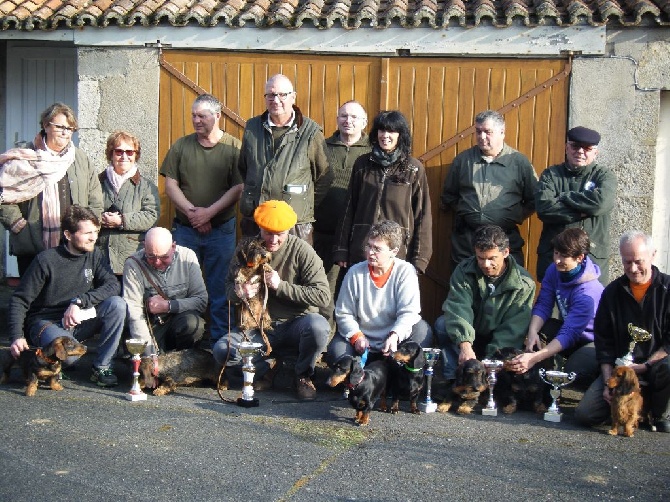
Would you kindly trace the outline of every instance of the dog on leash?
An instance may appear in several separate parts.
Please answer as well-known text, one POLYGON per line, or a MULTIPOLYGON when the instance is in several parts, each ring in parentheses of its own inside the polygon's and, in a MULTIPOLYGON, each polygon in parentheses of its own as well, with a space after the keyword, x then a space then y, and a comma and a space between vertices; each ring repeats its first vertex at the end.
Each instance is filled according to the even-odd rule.
POLYGON ((627 366, 620 366, 615 368, 607 383, 609 389, 612 397, 610 402, 611 410, 612 426, 608 434, 617 436, 620 427, 623 427, 623 434, 628 437, 632 437, 641 417, 641 413, 643 402, 638 378, 634 370, 627 366))
POLYGON ((414 414, 421 414, 417 406, 417 401, 424 384, 424 375, 423 370, 426 363, 424 354, 422 348, 418 343, 411 341, 403 341, 398 347, 392 357, 395 363, 391 362, 391 367, 389 375, 389 387, 392 400, 390 411, 393 415, 399 412, 399 399, 409 399, 410 403, 410 412, 414 414))
POLYGON ((271 270, 269 263, 272 255, 265 247, 262 241, 257 238, 245 238, 238 243, 231 264, 234 274, 234 280, 236 284, 253 283, 260 282, 259 294, 244 301, 242 306, 239 310, 238 327, 245 332, 251 329, 259 329, 263 331, 270 326, 271 320, 266 308, 265 301, 267 290, 264 280, 264 273, 271 270))
POLYGON ((341 383, 345 383, 350 392, 348 398, 352 407, 356 410, 355 423, 361 426, 368 426, 370 418, 370 413, 377 399, 382 398, 382 408, 385 408, 386 390, 388 374, 388 363, 384 360, 376 360, 362 367, 360 357, 345 356, 333 365, 332 372, 327 382, 329 386, 334 387, 341 383))
POLYGON ((479 402, 481 394, 488 388, 485 365, 477 359, 468 359, 457 367, 455 381, 451 391, 451 396, 446 398, 445 401, 438 405, 438 411, 444 413, 456 406, 456 413, 464 415, 472 413, 479 402))
POLYGON ((191 386, 208 382, 216 384, 221 369, 215 361, 211 353, 206 350, 194 348, 162 353, 157 356, 158 376, 155 376, 154 359, 150 357, 143 358, 140 364, 140 384, 142 388, 152 389, 152 395, 161 396, 174 392, 178 386, 191 386))
POLYGON ((540 369, 544 366, 540 363, 535 365, 525 373, 519 374, 510 370, 510 361, 524 352, 519 349, 511 347, 499 348, 493 355, 491 359, 503 361, 503 366, 497 375, 497 380, 494 390, 494 399, 503 413, 508 414, 516 412, 518 408, 531 410, 541 414, 546 412, 552 401, 550 393, 550 386, 543 382, 540 376, 540 369))
POLYGON ((73 338, 66 336, 62 336, 55 339, 45 347, 39 349, 22 351, 18 359, 14 359, 9 348, 1 349, 0 358, 2 366, 2 375, 0 379, 1 384, 9 379, 10 370, 16 361, 21 368, 26 382, 25 395, 31 397, 35 395, 37 390, 39 381, 46 381, 52 390, 59 391, 63 389, 59 379, 62 363, 70 357, 76 357, 84 355, 88 348, 73 338))

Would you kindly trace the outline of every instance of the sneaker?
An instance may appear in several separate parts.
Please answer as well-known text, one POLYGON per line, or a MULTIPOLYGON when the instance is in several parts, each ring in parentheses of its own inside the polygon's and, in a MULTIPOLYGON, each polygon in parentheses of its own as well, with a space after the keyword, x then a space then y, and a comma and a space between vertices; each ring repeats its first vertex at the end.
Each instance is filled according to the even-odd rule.
POLYGON ((96 369, 95 366, 92 370, 92 374, 90 380, 96 384, 101 387, 112 387, 118 385, 118 379, 114 374, 112 368, 96 369))
POLYGON ((657 432, 670 433, 670 420, 662 419, 657 419, 653 422, 657 432))
POLYGON ((316 397, 316 389, 313 383, 309 377, 304 376, 298 378, 296 386, 297 390, 298 399, 303 401, 314 400, 316 397))

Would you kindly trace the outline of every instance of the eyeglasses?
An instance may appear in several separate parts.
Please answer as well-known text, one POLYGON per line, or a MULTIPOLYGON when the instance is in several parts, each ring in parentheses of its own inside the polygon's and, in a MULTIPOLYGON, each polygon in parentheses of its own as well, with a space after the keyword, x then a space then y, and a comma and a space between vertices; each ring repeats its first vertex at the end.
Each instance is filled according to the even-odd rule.
POLYGON ((268 93, 264 94, 264 98, 267 100, 273 100, 278 97, 280 101, 285 101, 288 97, 294 93, 294 91, 289 91, 291 92, 275 93, 268 93))
POLYGON ((131 157, 135 155, 136 154, 136 150, 130 150, 118 149, 118 148, 113 150, 114 154, 119 157, 121 157, 125 154, 127 157, 131 157))
POLYGON ((170 259, 172 255, 172 251, 170 251, 164 255, 150 255, 145 253, 145 257, 147 261, 160 261, 164 262, 170 259))
POLYGON ((362 116, 352 115, 338 115, 338 118, 344 121, 350 119, 355 122, 355 121, 362 120, 366 120, 366 117, 362 116))
POLYGON ((390 249, 385 249, 378 246, 374 246, 367 244, 365 246, 366 252, 371 252, 375 254, 379 254, 388 251, 390 251, 390 249))
POLYGON ((591 152, 597 149, 597 145, 586 145, 569 141, 568 144, 570 148, 578 152, 581 148, 585 153, 587 153, 591 152))
POLYGON ((57 130, 63 132, 67 132, 72 133, 76 131, 76 128, 67 126, 66 125, 56 124, 52 122, 47 123, 57 130))

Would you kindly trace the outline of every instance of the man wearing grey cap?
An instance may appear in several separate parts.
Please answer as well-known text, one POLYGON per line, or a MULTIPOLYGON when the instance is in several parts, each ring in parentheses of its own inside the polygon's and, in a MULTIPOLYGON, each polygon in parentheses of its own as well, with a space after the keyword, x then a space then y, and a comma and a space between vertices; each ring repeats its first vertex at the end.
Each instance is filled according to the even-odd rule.
POLYGON ((580 126, 570 129, 567 134, 566 153, 566 162, 549 167, 541 174, 535 199, 537 215, 543 223, 543 228, 538 246, 537 277, 540 282, 543 278, 546 270, 553 260, 552 238, 567 228, 574 227, 582 228, 589 236, 591 243, 590 257, 599 266, 601 274, 599 279, 604 285, 608 285, 608 259, 610 252, 610 230, 611 212, 616 199, 617 181, 615 173, 610 169, 597 163, 598 145, 601 138, 597 131, 580 126))

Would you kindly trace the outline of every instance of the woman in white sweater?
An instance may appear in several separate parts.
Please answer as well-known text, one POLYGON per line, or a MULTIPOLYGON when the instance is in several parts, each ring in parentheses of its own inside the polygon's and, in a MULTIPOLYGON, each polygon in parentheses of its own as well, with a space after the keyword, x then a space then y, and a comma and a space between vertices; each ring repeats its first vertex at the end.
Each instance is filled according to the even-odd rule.
POLYGON ((432 340, 431 328, 420 316, 420 294, 417 273, 413 265, 396 257, 403 239, 403 230, 397 223, 386 220, 372 226, 367 236, 366 253, 367 260, 353 265, 345 275, 336 304, 335 313, 337 332, 328 347, 328 360, 332 365, 346 355, 362 354, 368 349, 370 358, 390 355, 402 341, 411 339, 423 347, 429 347, 432 340))

